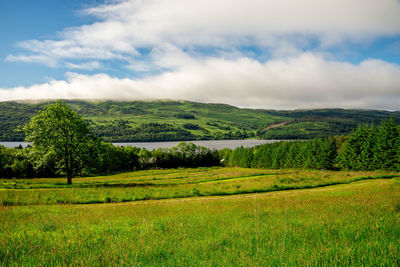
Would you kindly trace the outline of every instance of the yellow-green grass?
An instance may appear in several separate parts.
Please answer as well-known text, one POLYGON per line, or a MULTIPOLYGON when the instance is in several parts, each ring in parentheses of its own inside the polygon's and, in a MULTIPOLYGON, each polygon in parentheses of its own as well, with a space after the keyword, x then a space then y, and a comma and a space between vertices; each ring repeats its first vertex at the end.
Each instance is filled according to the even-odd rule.
POLYGON ((320 188, 243 195, 163 200, 153 200, 136 202, 88 205, 49 205, 0 207, 0 265, 5 266, 45 266, 64 265, 77 266, 81 265, 100 266, 120 265, 125 266, 333 266, 400 266, 400 179, 388 179, 368 180, 320 188))
POLYGON ((179 198, 201 196, 226 195, 266 192, 293 189, 310 188, 352 182, 367 179, 388 178, 399 177, 400 173, 380 172, 345 172, 298 170, 273 170, 257 169, 211 167, 213 168, 151 170, 123 173, 112 175, 95 177, 75 178, 73 186, 65 184, 65 179, 32 179, 0 180, 0 205, 64 204, 79 204, 134 201, 139 200, 179 198))

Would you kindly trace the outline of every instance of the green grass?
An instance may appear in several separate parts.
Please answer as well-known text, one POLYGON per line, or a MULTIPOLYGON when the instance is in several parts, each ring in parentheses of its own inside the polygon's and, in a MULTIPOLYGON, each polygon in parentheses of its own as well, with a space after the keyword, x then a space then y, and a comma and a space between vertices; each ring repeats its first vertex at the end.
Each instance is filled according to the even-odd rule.
MULTIPOLYGON (((259 194, 185 199, 157 200, 115 204, 79 205, 51 205, 0 207, 0 265, 5 266, 49 266, 60 265, 121 266, 328 266, 398 266, 400 262, 400 179, 377 179, 313 189, 284 191, 259 194)), ((309 172, 298 171, 298 177, 309 176, 309 172)))
POLYGON ((400 173, 380 172, 344 172, 301 170, 275 170, 236 168, 210 167, 212 168, 151 170, 123 173, 112 175, 93 177, 75 178, 72 185, 66 184, 65 178, 29 179, 0 179, 0 205, 6 206, 15 205, 58 204, 79 204, 121 202, 156 199, 184 198, 188 197, 226 195, 267 192, 294 189, 312 188, 337 184, 343 184, 361 180, 399 177, 400 173))

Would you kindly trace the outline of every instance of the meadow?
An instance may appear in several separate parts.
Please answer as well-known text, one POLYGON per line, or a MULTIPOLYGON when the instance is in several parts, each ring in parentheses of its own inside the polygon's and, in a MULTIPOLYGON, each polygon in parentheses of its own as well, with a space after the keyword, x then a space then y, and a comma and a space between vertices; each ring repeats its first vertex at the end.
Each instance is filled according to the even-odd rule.
MULTIPOLYGON (((393 173, 341 172, 302 171, 298 170, 272 170, 229 168, 213 168, 209 169, 157 170, 118 174, 109 176, 74 179, 73 188, 66 188, 61 179, 3 180, 1 195, 14 191, 24 206, 0 206, 0 265, 5 266, 52 266, 56 265, 127 266, 279 266, 287 265, 318 266, 346 265, 363 266, 398 266, 400 262, 400 179, 393 173), (308 189, 287 190, 262 193, 137 201, 122 203, 75 205, 28 205, 31 192, 58 192, 60 198, 72 197, 76 191, 82 197, 92 189, 104 196, 115 190, 114 194, 147 188, 156 197, 156 188, 162 188, 171 192, 196 187, 201 192, 233 192, 229 185, 241 187, 236 190, 267 188, 275 184, 303 186, 321 184, 325 181, 325 186, 308 189), (169 184, 164 186, 145 185, 141 187, 104 187, 105 184, 129 184, 133 183, 169 184), (13 182, 18 189, 7 189, 13 182), (92 183, 97 186, 88 187, 92 183)), ((139 191, 132 191, 137 195, 139 191)))
POLYGON ((102 176, 75 178, 72 185, 67 184, 65 178, 12 179, 0 179, 0 205, 6 206, 13 205, 58 204, 81 204, 123 202, 143 200, 179 198, 202 196, 229 195, 266 192, 294 189, 301 189, 349 183, 360 180, 399 177, 399 173, 391 172, 340 172, 321 170, 304 170, 282 169, 275 170, 239 168, 235 167, 205 167, 199 168, 164 169, 160 170, 147 170, 102 176))

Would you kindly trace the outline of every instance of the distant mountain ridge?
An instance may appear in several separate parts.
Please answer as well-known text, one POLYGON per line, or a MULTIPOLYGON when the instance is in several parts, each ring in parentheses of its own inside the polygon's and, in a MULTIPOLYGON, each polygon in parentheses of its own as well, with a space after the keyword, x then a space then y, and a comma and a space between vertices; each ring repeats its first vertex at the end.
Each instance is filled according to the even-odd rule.
MULTIPOLYGON (((360 124, 378 124, 384 119, 394 117, 396 121, 400 123, 400 111, 345 109, 282 110, 271 110, 240 108, 225 104, 211 104, 183 101, 162 100, 158 101, 111 101, 89 100, 64 100, 73 109, 90 122, 94 134, 103 138, 107 141, 121 142, 138 141, 176 141, 199 140, 260 138, 269 139, 303 139, 346 134, 352 131, 360 124)), ((14 101, 0 102, 0 141, 20 141, 24 139, 23 133, 15 131, 18 126, 22 125, 35 115, 36 111, 55 101, 14 101)))

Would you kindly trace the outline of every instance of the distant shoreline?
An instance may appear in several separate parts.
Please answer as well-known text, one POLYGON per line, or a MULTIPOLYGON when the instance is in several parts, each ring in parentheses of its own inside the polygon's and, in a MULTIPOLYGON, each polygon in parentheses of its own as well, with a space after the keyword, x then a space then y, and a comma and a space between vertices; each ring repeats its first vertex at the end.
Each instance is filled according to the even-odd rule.
MULTIPOLYGON (((228 148, 233 149, 241 146, 246 147, 251 147, 268 143, 278 142, 284 140, 272 140, 250 139, 245 139, 241 140, 204 140, 182 141, 178 141, 156 142, 112 142, 113 145, 118 146, 132 146, 142 148, 146 148, 147 150, 151 150, 159 148, 170 148, 182 142, 191 142, 197 145, 207 147, 207 148, 220 150, 221 149, 228 148)), ((11 148, 17 147, 20 145, 25 148, 29 143, 21 141, 12 141, 10 142, 0 142, 0 145, 11 148)))

